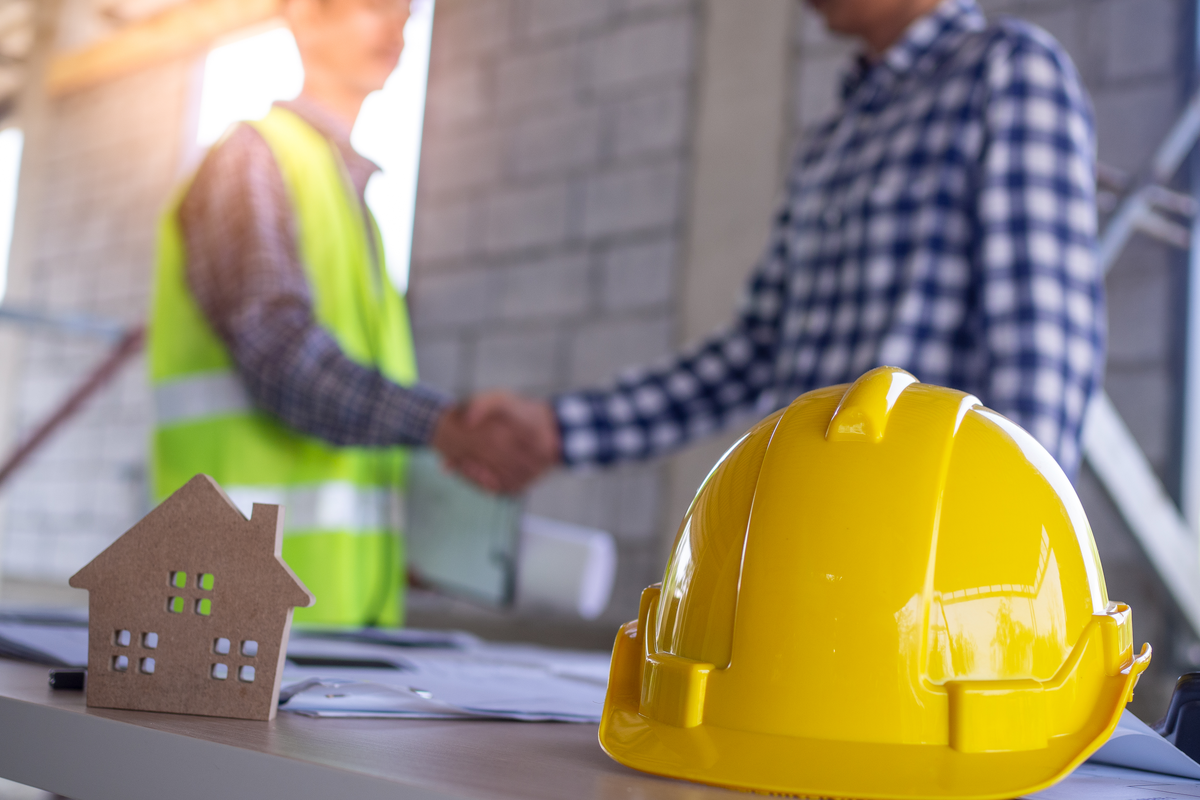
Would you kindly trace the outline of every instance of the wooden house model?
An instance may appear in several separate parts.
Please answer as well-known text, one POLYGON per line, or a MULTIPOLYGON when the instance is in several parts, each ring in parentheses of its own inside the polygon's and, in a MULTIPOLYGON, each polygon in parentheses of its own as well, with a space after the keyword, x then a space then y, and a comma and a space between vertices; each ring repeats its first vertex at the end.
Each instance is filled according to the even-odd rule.
POLYGON ((72 577, 69 585, 89 590, 88 706, 270 720, 275 714, 294 606, 311 606, 314 597, 281 558, 283 511, 279 506, 255 504, 248 521, 211 477, 197 475, 72 577))

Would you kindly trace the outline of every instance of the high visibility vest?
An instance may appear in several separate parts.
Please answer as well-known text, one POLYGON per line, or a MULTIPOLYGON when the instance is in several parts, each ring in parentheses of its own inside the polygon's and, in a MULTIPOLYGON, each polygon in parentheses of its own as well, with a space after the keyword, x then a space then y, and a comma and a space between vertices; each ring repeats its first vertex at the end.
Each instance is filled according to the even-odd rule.
MULTIPOLYGON (((295 609, 296 622, 337 625, 399 625, 403 619, 404 551, 401 531, 406 455, 401 447, 338 447, 294 431, 252 403, 225 347, 200 311, 185 282, 186 251, 177 218, 184 191, 162 217, 149 333, 149 367, 157 416, 152 447, 153 492, 160 501, 198 473, 210 474, 247 514, 253 501, 285 505, 283 557, 317 598, 314 607, 295 609)), ((337 148, 294 113, 277 107, 261 120, 251 123, 267 142, 281 171, 297 224, 299 255, 312 292, 314 317, 350 359, 403 386, 417 380, 411 333, 404 301, 388 281, 377 225, 359 201, 337 148)))

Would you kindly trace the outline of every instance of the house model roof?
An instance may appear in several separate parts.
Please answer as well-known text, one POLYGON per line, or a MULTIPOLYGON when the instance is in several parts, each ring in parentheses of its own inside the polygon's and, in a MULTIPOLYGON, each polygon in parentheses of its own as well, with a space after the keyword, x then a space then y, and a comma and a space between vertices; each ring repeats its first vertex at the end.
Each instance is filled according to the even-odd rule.
POLYGON ((290 607, 309 607, 316 599, 282 559, 282 535, 283 513, 279 506, 254 504, 251 519, 247 520, 212 477, 198 474, 69 579, 70 586, 91 591, 136 583, 146 570, 162 571, 157 567, 183 555, 224 565, 231 581, 253 589, 253 594, 264 603, 290 607))
POLYGON ((92 706, 263 719, 274 717, 293 606, 311 606, 315 598, 281 558, 283 508, 256 503, 248 520, 210 477, 198 474, 70 579, 70 586, 89 590, 89 668, 87 703, 92 706))

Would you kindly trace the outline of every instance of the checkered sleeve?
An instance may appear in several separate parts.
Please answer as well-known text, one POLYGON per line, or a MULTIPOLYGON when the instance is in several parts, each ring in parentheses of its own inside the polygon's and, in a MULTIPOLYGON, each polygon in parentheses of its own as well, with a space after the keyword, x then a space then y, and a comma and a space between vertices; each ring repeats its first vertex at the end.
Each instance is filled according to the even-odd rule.
POLYGON ((979 199, 981 293, 980 302, 990 377, 984 402, 1022 425, 1044 445, 1070 476, 1080 462, 1080 435, 1086 403, 1099 384, 1104 352, 1103 279, 1095 257, 1097 225, 1095 203, 1093 122, 1089 103, 1072 64, 1053 39, 1034 28, 1022 26, 1017 36, 1007 37, 988 65, 989 100, 986 110, 986 139, 979 199))
POLYGON ((749 281, 735 323, 675 356, 669 363, 653 368, 627 372, 608 388, 576 391, 560 395, 553 400, 562 435, 564 461, 569 467, 641 459, 663 454, 707 433, 721 428, 727 420, 755 408, 765 390, 773 384, 776 354, 779 345, 785 293, 785 240, 783 234, 788 222, 786 209, 778 218, 770 246, 749 281))

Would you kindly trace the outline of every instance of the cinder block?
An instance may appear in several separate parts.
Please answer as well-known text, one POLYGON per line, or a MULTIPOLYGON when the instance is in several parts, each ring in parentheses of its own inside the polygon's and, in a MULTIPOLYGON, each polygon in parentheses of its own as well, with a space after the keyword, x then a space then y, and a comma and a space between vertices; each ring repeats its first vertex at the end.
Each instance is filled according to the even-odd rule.
POLYGON ((584 229, 588 236, 598 236, 639 231, 674 224, 678 221, 680 210, 680 164, 673 159, 650 165, 631 167, 597 176, 590 181, 585 189, 584 208, 584 229))
POLYGON ((646 12, 665 11, 679 11, 688 8, 695 8, 696 4, 695 0, 619 0, 619 4, 623 11, 633 14, 646 12))
POLYGON ((574 331, 569 364, 572 385, 608 384, 615 380, 619 373, 632 368, 645 367, 661 359, 671 352, 672 325, 666 317, 644 319, 612 319, 580 326, 574 331))
POLYGON ((499 285, 498 316, 509 321, 576 316, 587 310, 589 303, 588 263, 584 253, 571 253, 531 263, 494 269, 499 285))
POLYGON ((64 533, 54 537, 49 558, 40 577, 64 582, 85 565, 96 553, 91 552, 91 544, 97 531, 88 530, 80 533, 68 534, 64 533))
POLYGON ((552 328, 541 327, 522 330, 492 332, 480 337, 476 345, 474 387, 476 391, 494 387, 504 387, 520 390, 533 390, 544 391, 554 384, 559 344, 557 331, 552 328))
POLYGON ((455 396, 459 388, 463 349, 460 339, 455 336, 420 336, 416 337, 415 348, 421 382, 455 396))
POLYGON ((443 63, 460 63, 467 60, 496 53, 511 41, 513 3, 509 0, 442 0, 437 5, 432 37, 431 62, 434 67, 443 63))
POLYGON ((687 130, 688 94, 686 83, 620 102, 616 107, 614 151, 619 158, 655 152, 678 150, 683 147, 687 130))
POLYGON ((1170 439, 1178 435, 1171 418, 1172 396, 1175 389, 1165 364, 1157 367, 1129 368, 1110 367, 1105 378, 1105 388, 1137 442, 1162 480, 1167 459, 1170 455, 1170 439))
POLYGON ((673 294, 676 253, 675 239, 670 236, 614 246, 604 256, 601 269, 601 288, 603 307, 608 310, 621 311, 655 306, 669 302, 673 294))
POLYGON ((660 531, 660 507, 664 484, 663 465, 658 463, 623 465, 612 472, 619 500, 616 509, 616 520, 612 530, 622 540, 658 542, 660 531))
POLYGON ((648 586, 662 580, 666 563, 661 554, 661 545, 657 543, 623 541, 618 543, 618 567, 611 601, 602 618, 615 622, 636 619, 641 592, 648 586))
POLYGON ((491 128, 471 129, 464 133, 426 138, 422 146, 420 178, 423 196, 434 197, 454 192, 495 185, 501 177, 501 164, 499 138, 491 128))
POLYGON ((37 571, 40 564, 46 560, 43 553, 47 540, 39 535, 30 525, 30 520, 11 509, 7 515, 6 535, 0 541, 3 545, 0 557, 3 577, 18 578, 31 575, 37 571))
POLYGON ((1102 14, 1093 16, 1097 23, 1103 25, 1105 73, 1108 78, 1120 79, 1168 74, 1177 62, 1176 52, 1181 38, 1178 30, 1180 4, 1174 0, 1107 0, 1102 7, 1102 14))
POLYGON ((1024 9, 1016 15, 1042 28, 1052 35, 1067 52, 1078 69, 1086 80, 1090 66, 1086 45, 1086 20, 1096 16, 1095 11, 1087 5, 1075 3, 1064 6, 1050 6, 1043 8, 1032 8, 1024 9))
POLYGON ((1094 91, 1092 97, 1095 105, 1099 159, 1109 165, 1133 172, 1137 170, 1151 155, 1166 134, 1174 120, 1178 103, 1177 87, 1170 81, 1150 81, 1136 84, 1126 84, 1119 88, 1105 88, 1094 91))
POLYGON ((641 85, 651 81, 686 78, 691 72, 693 60, 694 19, 691 15, 680 15, 624 26, 595 40, 590 61, 590 84, 596 91, 609 92, 632 85, 641 85))
POLYGON ((418 203, 414 222, 413 259, 415 272, 418 262, 467 256, 477 250, 483 213, 482 205, 473 199, 418 203))
POLYGON ((527 110, 533 107, 550 105, 557 106, 571 102, 577 95, 580 49, 574 43, 524 52, 510 53, 500 60, 496 72, 496 99, 498 107, 506 113, 527 110))
POLYGON ((825 54, 831 52, 855 52, 860 46, 857 41, 850 37, 830 31, 826 25, 822 16, 811 8, 808 3, 798 5, 798 12, 795 16, 796 21, 797 41, 801 56, 805 58, 806 54, 825 54))
POLYGON ((515 127, 511 135, 510 155, 513 174, 523 178, 548 173, 560 173, 593 166, 599 158, 601 124, 597 108, 572 108, 564 112, 530 116, 515 127))
POLYGON ((1129 245, 1116 266, 1107 277, 1107 311, 1109 333, 1107 361, 1111 368, 1123 368, 1165 363, 1170 357, 1175 321, 1171 312, 1176 306, 1171 270, 1174 253, 1166 246, 1137 236, 1129 245))
POLYGON ((485 324, 496 317, 499 277, 494 271, 484 268, 466 270, 440 271, 414 276, 409 303, 414 327, 422 336, 427 332, 485 324))
POLYGON ((427 131, 439 131, 476 123, 486 115, 489 109, 488 82, 482 68, 469 64, 443 70, 431 70, 427 92, 425 115, 427 131))
POLYGON ((802 130, 810 128, 831 116, 841 106, 840 83, 849 66, 848 57, 837 51, 801 59, 797 67, 795 82, 797 95, 793 105, 796 116, 796 126, 802 130))
POLYGON ((527 188, 511 189, 492 197, 487 204, 484 228, 484 245, 488 252, 495 253, 560 243, 566 238, 569 207, 569 187, 564 181, 527 188))
POLYGON ((601 25, 611 17, 613 3, 609 0, 524 0, 520 11, 521 20, 520 27, 525 36, 532 40, 548 37, 577 34, 601 25))
POLYGON ((562 470, 552 473, 533 486, 528 498, 528 511, 532 513, 612 532, 615 522, 614 507, 616 499, 612 491, 612 482, 608 471, 572 472, 562 470))
POLYGON ((659 506, 663 469, 660 463, 634 463, 600 471, 578 472, 558 471, 534 486, 529 498, 529 510, 533 513, 609 531, 622 541, 644 541, 657 539, 659 506))

